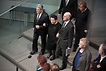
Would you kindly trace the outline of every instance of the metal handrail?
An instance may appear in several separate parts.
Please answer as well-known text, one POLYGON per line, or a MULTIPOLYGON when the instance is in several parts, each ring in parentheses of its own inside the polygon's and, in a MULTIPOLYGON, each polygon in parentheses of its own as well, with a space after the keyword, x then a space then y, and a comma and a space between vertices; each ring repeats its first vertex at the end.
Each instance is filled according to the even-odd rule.
POLYGON ((17 62, 12 58, 2 51, 0 49, 0 55, 2 56, 12 63, 18 68, 19 68, 23 71, 28 71, 26 68, 19 64, 19 62, 17 62))
POLYGON ((29 1, 27 0, 26 0, 22 2, 21 3, 16 5, 11 8, 0 14, 0 17, 5 14, 19 6, 25 2, 29 1))

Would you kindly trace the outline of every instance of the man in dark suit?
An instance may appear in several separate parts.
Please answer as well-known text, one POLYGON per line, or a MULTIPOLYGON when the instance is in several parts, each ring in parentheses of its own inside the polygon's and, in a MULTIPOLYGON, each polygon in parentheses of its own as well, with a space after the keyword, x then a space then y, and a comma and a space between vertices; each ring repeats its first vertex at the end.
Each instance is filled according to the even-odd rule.
POLYGON ((72 15, 70 19, 75 18, 76 17, 77 9, 77 4, 78 0, 61 0, 61 3, 59 9, 58 16, 59 14, 59 17, 62 12, 62 16, 63 16, 65 12, 70 12, 72 15))
POLYGON ((43 11, 43 6, 41 4, 37 4, 36 9, 34 20, 34 27, 33 25, 34 33, 33 38, 32 51, 30 54, 32 54, 32 55, 37 52, 38 52, 37 42, 39 37, 40 35, 41 37, 41 41, 42 43, 41 50, 40 54, 44 54, 45 50, 46 42, 47 28, 48 25, 50 21, 49 22, 49 17, 47 13, 43 11))
POLYGON ((99 53, 99 56, 93 61, 93 65, 94 71, 106 71, 106 42, 105 44, 101 44, 99 48, 99 52, 98 50, 99 53))
POLYGON ((70 20, 71 15, 70 12, 66 12, 63 17, 63 22, 64 20, 62 27, 57 34, 56 37, 58 37, 56 51, 56 58, 58 56, 57 53, 60 52, 60 48, 62 52, 62 67, 61 65, 60 70, 62 70, 66 68, 67 66, 67 57, 68 57, 66 52, 68 49, 69 51, 72 45, 74 32, 74 28, 73 24, 70 20))

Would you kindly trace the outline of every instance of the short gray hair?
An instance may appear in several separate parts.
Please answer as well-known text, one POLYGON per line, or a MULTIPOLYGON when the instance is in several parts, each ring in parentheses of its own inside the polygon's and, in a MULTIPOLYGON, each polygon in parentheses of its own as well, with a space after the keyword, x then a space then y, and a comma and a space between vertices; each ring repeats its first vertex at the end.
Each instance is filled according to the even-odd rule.
POLYGON ((39 9, 43 10, 43 5, 39 4, 38 5, 37 3, 36 8, 41 8, 39 9))
POLYGON ((68 19, 70 19, 71 15, 71 13, 70 12, 66 12, 63 14, 67 15, 68 19))

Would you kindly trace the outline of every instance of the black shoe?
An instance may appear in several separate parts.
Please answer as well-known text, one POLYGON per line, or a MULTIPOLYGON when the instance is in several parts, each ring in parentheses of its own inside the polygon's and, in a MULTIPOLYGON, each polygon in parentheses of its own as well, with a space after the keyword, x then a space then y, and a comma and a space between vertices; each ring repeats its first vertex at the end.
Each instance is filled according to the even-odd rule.
POLYGON ((56 57, 55 55, 55 58, 59 58, 58 54, 56 57))
POLYGON ((76 50, 71 51, 74 52, 76 52, 76 50))
POLYGON ((50 58, 50 60, 54 60, 55 58, 56 57, 52 55, 50 58))
POLYGON ((36 51, 31 51, 30 54, 32 55, 36 53, 36 51))
POLYGON ((62 70, 66 69, 66 66, 62 66, 58 69, 62 70))
POLYGON ((40 52, 39 55, 44 55, 44 52, 40 52))
POLYGON ((51 56, 51 54, 48 54, 47 58, 49 59, 51 56))
POLYGON ((28 58, 31 58, 32 56, 33 55, 29 55, 28 58))

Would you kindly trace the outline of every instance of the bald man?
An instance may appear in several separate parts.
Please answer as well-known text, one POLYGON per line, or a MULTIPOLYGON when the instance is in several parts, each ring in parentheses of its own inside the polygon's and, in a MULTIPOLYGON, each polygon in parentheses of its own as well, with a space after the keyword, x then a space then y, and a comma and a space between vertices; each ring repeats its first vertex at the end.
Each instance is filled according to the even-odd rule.
POLYGON ((67 59, 68 55, 66 53, 68 52, 66 52, 68 49, 69 51, 72 45, 73 38, 74 32, 74 27, 71 21, 70 20, 71 15, 70 12, 66 12, 65 14, 64 12, 63 19, 63 23, 62 27, 59 31, 56 36, 58 38, 56 50, 56 56, 58 56, 57 53, 60 52, 60 48, 62 51, 62 67, 61 65, 60 70, 62 70, 66 68, 67 66, 67 59))

